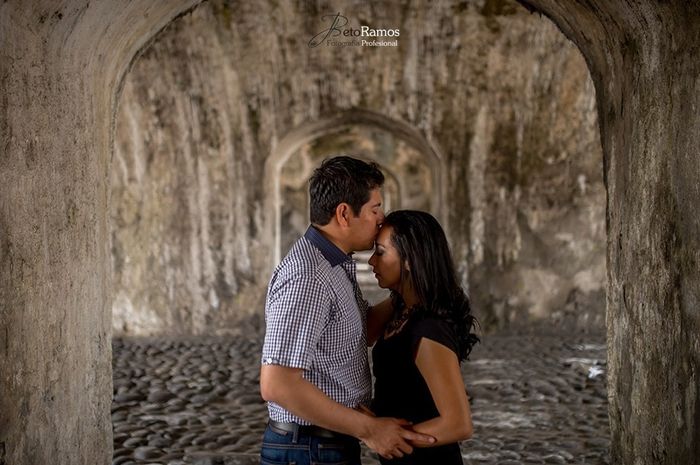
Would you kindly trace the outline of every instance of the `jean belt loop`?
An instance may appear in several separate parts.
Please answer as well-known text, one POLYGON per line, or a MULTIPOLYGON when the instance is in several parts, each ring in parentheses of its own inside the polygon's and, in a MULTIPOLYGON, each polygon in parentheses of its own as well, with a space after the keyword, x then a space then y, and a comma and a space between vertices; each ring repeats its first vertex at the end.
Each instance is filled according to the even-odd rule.
POLYGON ((296 428, 295 427, 293 433, 292 442, 293 444, 297 444, 298 442, 299 431, 300 429, 298 424, 296 428))

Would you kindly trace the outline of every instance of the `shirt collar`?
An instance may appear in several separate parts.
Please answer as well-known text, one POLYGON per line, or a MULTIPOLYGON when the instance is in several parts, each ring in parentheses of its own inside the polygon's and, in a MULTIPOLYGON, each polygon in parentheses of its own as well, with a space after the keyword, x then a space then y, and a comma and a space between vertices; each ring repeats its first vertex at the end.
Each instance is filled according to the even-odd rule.
POLYGON ((304 236, 310 242, 321 252, 324 257, 333 267, 351 260, 351 256, 345 253, 324 236, 323 236, 319 230, 312 225, 310 225, 307 230, 304 236))

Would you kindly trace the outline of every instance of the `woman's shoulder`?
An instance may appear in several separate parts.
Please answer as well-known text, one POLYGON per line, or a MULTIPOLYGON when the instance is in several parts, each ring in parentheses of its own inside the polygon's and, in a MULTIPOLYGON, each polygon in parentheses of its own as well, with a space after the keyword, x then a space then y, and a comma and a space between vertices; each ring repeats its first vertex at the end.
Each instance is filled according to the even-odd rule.
POLYGON ((449 318, 433 314, 422 314, 417 315, 410 329, 413 343, 414 345, 419 343, 422 338, 427 338, 446 346, 458 354, 458 339, 456 326, 449 318))
POLYGON ((415 318, 412 318, 414 323, 414 327, 433 327, 435 326, 452 328, 454 325, 449 317, 445 315, 440 315, 433 312, 429 312, 425 310, 421 310, 415 314, 415 318))

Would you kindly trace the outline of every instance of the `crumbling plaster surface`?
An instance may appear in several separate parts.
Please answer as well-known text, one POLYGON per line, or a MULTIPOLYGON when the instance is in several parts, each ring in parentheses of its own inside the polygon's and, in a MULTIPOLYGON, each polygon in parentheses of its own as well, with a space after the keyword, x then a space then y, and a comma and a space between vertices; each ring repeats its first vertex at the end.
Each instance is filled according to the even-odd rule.
MULTIPOLYGON (((601 329, 604 325, 605 235, 602 161, 593 85, 581 54, 546 18, 530 14, 514 2, 432 2, 370 4, 348 1, 334 3, 356 29, 361 21, 383 28, 400 28, 399 47, 308 47, 309 38, 331 23, 321 18, 328 10, 312 3, 258 2, 255 8, 214 0, 172 24, 139 59, 127 78, 118 113, 113 176, 112 248, 115 282, 114 331, 127 334, 233 332, 240 317, 261 311, 264 292, 277 251, 275 194, 278 166, 269 162, 295 134, 314 127, 316 140, 339 129, 333 122, 355 118, 364 125, 383 124, 391 134, 409 133, 439 175, 433 181, 439 203, 430 208, 446 226, 463 279, 484 327, 540 319, 569 320, 580 327, 601 329)), ((398 159, 385 167, 394 176, 405 170, 398 159)), ((333 146, 344 151, 340 139, 333 146)))

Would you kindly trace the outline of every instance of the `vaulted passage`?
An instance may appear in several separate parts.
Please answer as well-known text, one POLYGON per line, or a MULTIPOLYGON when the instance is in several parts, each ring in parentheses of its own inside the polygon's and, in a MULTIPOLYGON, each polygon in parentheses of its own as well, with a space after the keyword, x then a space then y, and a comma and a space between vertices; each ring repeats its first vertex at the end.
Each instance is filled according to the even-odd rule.
MULTIPOLYGON (((309 48, 304 40, 311 27, 324 27, 320 14, 308 6, 290 7, 284 21, 270 12, 270 21, 278 32, 274 42, 256 41, 265 27, 251 10, 232 15, 227 2, 210 2, 170 25, 135 63, 126 80, 117 115, 112 180, 112 248, 114 279, 113 324, 115 334, 208 334, 234 331, 238 320, 260 312, 269 272, 308 225, 306 183, 314 167, 333 153, 349 153, 379 162, 389 178, 385 191, 388 209, 414 208, 432 211, 447 228, 462 276, 485 328, 545 321, 576 328, 601 330, 604 326, 605 237, 603 168, 593 85, 581 54, 548 20, 532 15, 514 2, 479 8, 472 6, 457 14, 450 7, 411 8, 399 48, 327 47, 309 48), (311 24, 289 20, 308 16, 318 18, 311 24)), ((401 21, 401 9, 397 5, 370 12, 384 22, 401 21)))
MULTIPOLYGON (((284 249, 286 233, 303 223, 301 185, 315 160, 340 147, 384 160, 391 203, 434 210, 447 229, 462 276, 488 332, 534 328, 539 340, 517 356, 518 366, 507 365, 509 351, 523 348, 504 335, 494 336, 505 352, 488 345, 467 369, 482 409, 481 426, 516 440, 518 431, 548 423, 547 416, 502 407, 567 393, 571 383, 556 387, 543 382, 552 371, 575 373, 579 381, 567 401, 589 391, 591 438, 602 429, 605 396, 598 365, 580 361, 606 359, 611 462, 618 464, 693 464, 700 458, 700 266, 700 205, 699 103, 700 8, 691 2, 563 2, 552 0, 503 1, 333 4, 356 24, 400 29, 399 47, 308 46, 309 39, 323 28, 327 7, 313 2, 241 4, 221 1, 117 2, 72 0, 60 4, 35 0, 0 4, 0 387, 0 464, 110 464, 113 446, 128 438, 130 414, 117 414, 114 422, 128 425, 112 435, 111 398, 147 418, 150 403, 182 411, 181 419, 151 417, 152 425, 184 420, 183 427, 228 420, 224 409, 199 416, 194 405, 206 399, 220 406, 243 401, 228 397, 223 387, 254 388, 256 379, 239 362, 255 358, 261 305, 271 266, 284 249), (115 390, 112 386, 112 335, 169 335, 158 340, 115 339, 115 390), (130 357, 157 368, 154 376, 129 365, 130 357), (534 382, 503 384, 508 375, 532 377, 534 382), (559 334, 542 337, 541 325, 556 325, 559 334), (170 384, 158 380, 165 374, 185 377, 170 384), (147 393, 143 399, 128 399, 132 388, 147 393), (602 325, 607 335, 607 358, 603 355, 602 325), (173 336, 190 336, 189 343, 174 343, 173 336), (191 335, 210 338, 201 345, 191 335)), ((117 456, 146 461, 157 457, 146 449, 117 456)), ((261 411, 258 406, 241 417, 252 426, 261 411)), ((489 451, 488 444, 470 443, 466 450, 489 451)), ((169 439, 146 436, 144 448, 169 439)), ((608 438, 590 446, 605 451, 608 438)), ((571 416, 561 422, 575 429, 571 416)))
MULTIPOLYGON (((256 457, 267 412, 256 391, 263 298, 270 272, 308 225, 308 178, 324 158, 342 153, 378 162, 387 178, 383 194, 386 211, 408 208, 430 211, 444 223, 459 259, 460 275, 484 329, 484 341, 464 369, 476 426, 475 439, 462 445, 468 464, 515 460, 606 461, 608 454, 607 394, 605 388, 605 191, 594 87, 580 52, 548 21, 511 2, 486 10, 472 6, 457 14, 447 7, 402 26, 402 49, 310 48, 298 40, 310 26, 281 27, 274 45, 254 40, 264 28, 248 10, 229 17, 227 3, 211 2, 171 24, 136 61, 125 82, 117 115, 112 180, 113 328, 115 336, 158 335, 158 339, 117 338, 114 345, 114 460, 163 461, 202 457, 256 457), (437 32, 446 22, 470 24, 469 34, 437 32), (379 89, 371 84, 381 74, 379 89)), ((371 251, 355 254, 363 294, 374 303, 383 296, 367 263, 371 251)), ((386 10, 384 21, 401 17, 397 6, 386 10)), ((309 13, 292 7, 286 20, 309 13)), ((368 451, 364 463, 377 463, 368 451)))

